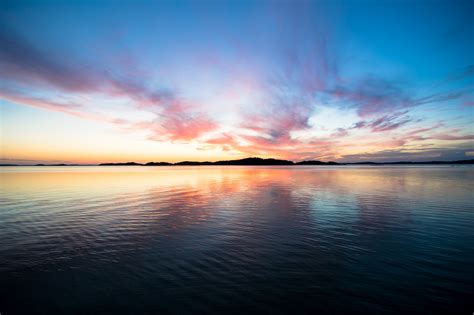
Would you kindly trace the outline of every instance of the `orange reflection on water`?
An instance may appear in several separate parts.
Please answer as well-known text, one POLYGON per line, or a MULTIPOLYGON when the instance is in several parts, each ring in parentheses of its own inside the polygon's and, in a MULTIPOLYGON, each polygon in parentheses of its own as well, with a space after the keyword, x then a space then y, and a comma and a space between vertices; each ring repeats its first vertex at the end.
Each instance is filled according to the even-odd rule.
POLYGON ((260 242, 253 236, 280 235, 266 230, 276 227, 300 229, 312 221, 322 232, 325 228, 355 228, 362 233, 383 235, 384 231, 409 220, 413 211, 433 211, 431 207, 415 208, 421 202, 431 205, 446 204, 443 193, 449 191, 451 200, 458 199, 465 202, 471 191, 472 171, 456 170, 448 168, 395 168, 371 167, 361 168, 339 167, 187 167, 124 167, 5 167, 0 170, 0 205, 3 211, 0 215, 5 225, 16 226, 28 240, 38 233, 68 239, 67 246, 74 246, 74 251, 84 248, 91 248, 92 244, 111 243, 123 246, 141 246, 167 237, 187 235, 190 243, 195 245, 201 239, 232 239, 248 236, 245 241, 260 242))
MULTIPOLYGON (((168 189, 173 188, 187 190, 191 189, 224 194, 242 191, 252 192, 255 188, 263 185, 285 187, 294 191, 300 191, 311 190, 315 188, 325 188, 342 193, 353 192, 394 191, 403 191, 415 189, 425 191, 429 191, 440 185, 447 185, 446 180, 440 182, 434 181, 426 181, 426 170, 417 168, 371 168, 275 167, 214 167, 107 167, 4 167, 0 169, 1 191, 5 193, 32 193, 40 191, 74 191, 95 194, 105 194, 117 192, 134 192, 155 189, 168 189)), ((437 174, 442 178, 443 169, 436 169, 437 174)), ((458 185, 463 183, 452 180, 449 185, 458 185)))

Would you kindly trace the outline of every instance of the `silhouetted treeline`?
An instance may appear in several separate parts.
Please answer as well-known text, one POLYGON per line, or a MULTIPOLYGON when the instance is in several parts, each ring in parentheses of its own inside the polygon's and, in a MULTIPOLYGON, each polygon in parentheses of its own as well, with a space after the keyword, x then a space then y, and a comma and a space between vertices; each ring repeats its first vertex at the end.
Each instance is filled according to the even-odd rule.
POLYGON ((316 160, 307 160, 298 162, 294 162, 289 160, 275 159, 271 158, 265 159, 253 157, 251 158, 247 158, 235 160, 227 160, 212 162, 206 161, 202 162, 194 161, 184 161, 175 163, 161 162, 149 162, 145 164, 141 164, 133 162, 121 163, 106 163, 100 164, 101 166, 114 165, 135 165, 158 166, 169 166, 173 165, 182 166, 219 165, 416 165, 439 164, 474 164, 474 159, 469 160, 447 161, 410 162, 405 161, 391 162, 369 162, 371 161, 363 162, 341 163, 331 161, 327 162, 316 160))
MULTIPOLYGON (((369 162, 371 161, 363 162, 341 163, 331 161, 326 162, 315 160, 310 160, 295 162, 288 160, 276 159, 270 158, 266 159, 251 157, 252 158, 247 158, 235 160, 227 160, 212 162, 206 161, 202 162, 194 161, 184 161, 175 163, 163 162, 156 162, 140 163, 132 162, 110 163, 101 163, 100 166, 190 166, 213 165, 409 165, 452 164, 457 165, 470 164, 474 164, 474 159, 467 160, 447 161, 408 162, 407 161, 389 162, 369 162)), ((29 165, 7 164, 0 164, 0 166, 81 166, 78 164, 41 164, 29 165)))

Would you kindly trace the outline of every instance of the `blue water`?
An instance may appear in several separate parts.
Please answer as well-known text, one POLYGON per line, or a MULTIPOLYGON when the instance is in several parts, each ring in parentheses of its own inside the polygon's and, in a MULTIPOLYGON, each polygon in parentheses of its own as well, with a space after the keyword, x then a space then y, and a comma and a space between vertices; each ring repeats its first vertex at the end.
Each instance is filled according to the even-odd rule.
POLYGON ((0 314, 83 314, 112 313, 118 314, 214 313, 344 313, 383 314, 418 313, 473 314, 474 303, 474 168, 442 166, 410 167, 201 167, 1 167, 0 212, 0 314))

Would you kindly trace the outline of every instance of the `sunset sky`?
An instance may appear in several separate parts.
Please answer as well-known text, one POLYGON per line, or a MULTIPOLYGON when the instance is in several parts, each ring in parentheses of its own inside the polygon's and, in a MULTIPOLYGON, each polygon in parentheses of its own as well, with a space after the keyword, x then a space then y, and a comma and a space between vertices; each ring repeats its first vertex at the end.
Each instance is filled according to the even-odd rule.
POLYGON ((308 159, 343 161, 457 160, 474 158, 474 1, 468 1, 159 1, 134 2, 120 1, 7 1, 0 3, 0 85, 1 163, 86 163, 131 161, 135 162, 233 159, 251 156, 283 158, 296 161, 308 159))

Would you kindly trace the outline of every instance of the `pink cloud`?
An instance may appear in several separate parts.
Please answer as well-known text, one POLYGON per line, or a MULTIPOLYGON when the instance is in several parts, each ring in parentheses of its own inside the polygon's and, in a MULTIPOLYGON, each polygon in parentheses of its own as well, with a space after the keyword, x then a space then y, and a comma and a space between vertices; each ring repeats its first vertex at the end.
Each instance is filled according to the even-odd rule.
POLYGON ((474 101, 470 100, 467 100, 462 103, 464 105, 462 106, 470 107, 474 107, 474 101))
POLYGON ((467 140, 474 140, 474 135, 461 135, 449 134, 446 133, 442 134, 437 134, 433 135, 430 137, 431 139, 444 140, 454 141, 467 140))
POLYGON ((15 93, 11 91, 0 90, 0 98, 16 104, 20 104, 53 111, 60 112, 80 118, 93 121, 109 123, 117 125, 126 125, 130 123, 126 120, 110 117, 105 115, 88 112, 82 105, 74 103, 68 103, 53 101, 37 97, 30 97, 15 93))

